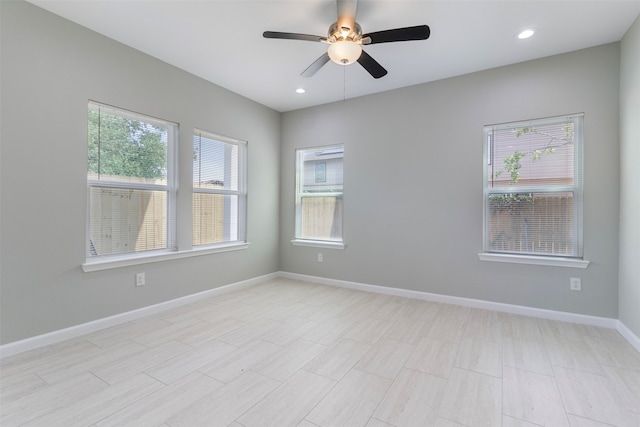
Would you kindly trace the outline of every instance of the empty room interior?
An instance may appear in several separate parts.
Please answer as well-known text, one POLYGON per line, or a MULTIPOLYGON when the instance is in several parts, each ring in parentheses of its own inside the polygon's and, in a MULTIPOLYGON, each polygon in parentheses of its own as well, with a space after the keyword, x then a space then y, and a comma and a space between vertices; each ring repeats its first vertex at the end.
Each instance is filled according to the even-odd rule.
POLYGON ((298 426, 302 427, 501 426, 640 427, 640 169, 635 162, 640 156, 640 1, 400 1, 346 0, 270 1, 1 0, 0 293, 0 426, 298 426))

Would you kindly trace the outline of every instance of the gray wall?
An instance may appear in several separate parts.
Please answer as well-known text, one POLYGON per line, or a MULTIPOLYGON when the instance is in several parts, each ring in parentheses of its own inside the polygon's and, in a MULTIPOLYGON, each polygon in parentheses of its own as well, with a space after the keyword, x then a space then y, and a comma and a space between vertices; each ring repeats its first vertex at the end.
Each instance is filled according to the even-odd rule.
MULTIPOLYGON (((22 1, 1 1, 2 121, 1 128, 1 294, 0 343, 6 343, 270 273, 278 270, 278 218, 280 117, 278 113, 22 1), (178 122, 180 126, 181 177, 183 184, 191 182, 191 135, 194 127, 248 141, 249 187, 248 235, 251 246, 246 250, 88 273, 83 273, 80 267, 85 255, 87 99, 178 122), (134 287, 134 273, 146 271, 146 287, 134 287)), ((178 214, 190 217, 190 193, 186 190, 179 199, 178 214)), ((190 240, 190 227, 189 223, 178 230, 183 240, 190 240)))
POLYGON ((638 268, 640 257, 640 170, 637 159, 640 159, 640 18, 638 18, 626 34, 621 44, 621 76, 620 95, 621 117, 621 185, 620 246, 620 287, 619 318, 636 336, 640 337, 640 272, 638 268))
POLYGON ((333 104, 283 114, 281 156, 281 270, 357 282, 613 318, 618 317, 619 95, 619 44, 616 43, 333 104), (585 112, 585 171, 584 255, 592 264, 586 269, 479 262, 478 255, 482 248, 482 125, 579 112, 585 112), (344 251, 292 246, 294 211, 294 152, 296 148, 344 143, 344 251), (569 291, 569 277, 582 277, 582 292, 569 291), (324 252, 324 263, 317 263, 316 252, 324 252))

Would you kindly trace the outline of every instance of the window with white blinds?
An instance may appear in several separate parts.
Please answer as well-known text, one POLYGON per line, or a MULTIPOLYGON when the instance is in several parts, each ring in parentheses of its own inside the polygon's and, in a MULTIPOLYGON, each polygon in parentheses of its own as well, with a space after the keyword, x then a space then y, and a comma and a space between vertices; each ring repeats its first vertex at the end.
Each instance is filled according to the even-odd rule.
POLYGON ((177 124, 92 102, 88 103, 88 227, 87 258, 131 254, 150 251, 175 249, 174 227, 175 186, 174 153, 177 135, 177 124))
POLYGON ((342 242, 343 238, 342 230, 343 192, 343 165, 344 149, 343 145, 331 146, 307 149, 299 149, 296 153, 296 208, 295 239, 334 242, 342 242))
POLYGON ((488 126, 484 130, 484 252, 489 253, 506 253, 542 256, 582 258, 583 252, 582 248, 583 142, 583 114, 565 116, 488 126))
POLYGON ((212 133, 195 129, 193 139, 193 180, 192 241, 193 245, 212 245, 231 242, 246 242, 246 142, 233 139, 212 133))

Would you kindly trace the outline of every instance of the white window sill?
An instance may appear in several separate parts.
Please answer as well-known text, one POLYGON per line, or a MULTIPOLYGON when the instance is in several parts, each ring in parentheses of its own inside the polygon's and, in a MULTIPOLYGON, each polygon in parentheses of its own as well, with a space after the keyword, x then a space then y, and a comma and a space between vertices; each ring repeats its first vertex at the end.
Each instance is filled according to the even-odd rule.
POLYGON ((146 254, 139 254, 126 256, 102 258, 88 261, 81 265, 83 272, 90 272, 156 262, 185 258, 210 254, 248 249, 250 242, 233 243, 217 246, 196 247, 190 250, 170 252, 157 252, 146 254))
POLYGON ((292 245, 297 246, 302 246, 322 248, 337 249, 344 249, 345 247, 343 242, 322 241, 310 240, 299 239, 291 240, 292 245))
POLYGON ((528 255, 501 254, 489 253, 479 253, 478 256, 483 261, 499 262, 551 266, 575 268, 587 268, 589 264, 589 261, 581 259, 573 258, 551 257, 528 255))

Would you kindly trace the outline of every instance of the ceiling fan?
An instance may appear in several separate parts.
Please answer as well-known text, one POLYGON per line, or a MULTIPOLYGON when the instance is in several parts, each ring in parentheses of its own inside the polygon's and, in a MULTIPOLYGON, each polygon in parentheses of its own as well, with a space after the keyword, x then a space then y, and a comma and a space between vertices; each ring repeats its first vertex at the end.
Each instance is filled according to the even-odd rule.
POLYGON ((270 31, 265 31, 262 36, 267 38, 297 40, 321 42, 329 44, 328 50, 301 73, 302 77, 311 77, 330 60, 341 65, 349 65, 356 61, 373 77, 377 79, 386 75, 387 71, 374 59, 362 49, 362 45, 367 45, 392 42, 419 40, 424 40, 430 37, 430 28, 426 25, 399 28, 362 34, 362 28, 356 21, 357 0, 337 0, 337 10, 338 20, 329 27, 327 37, 305 34, 270 31))

